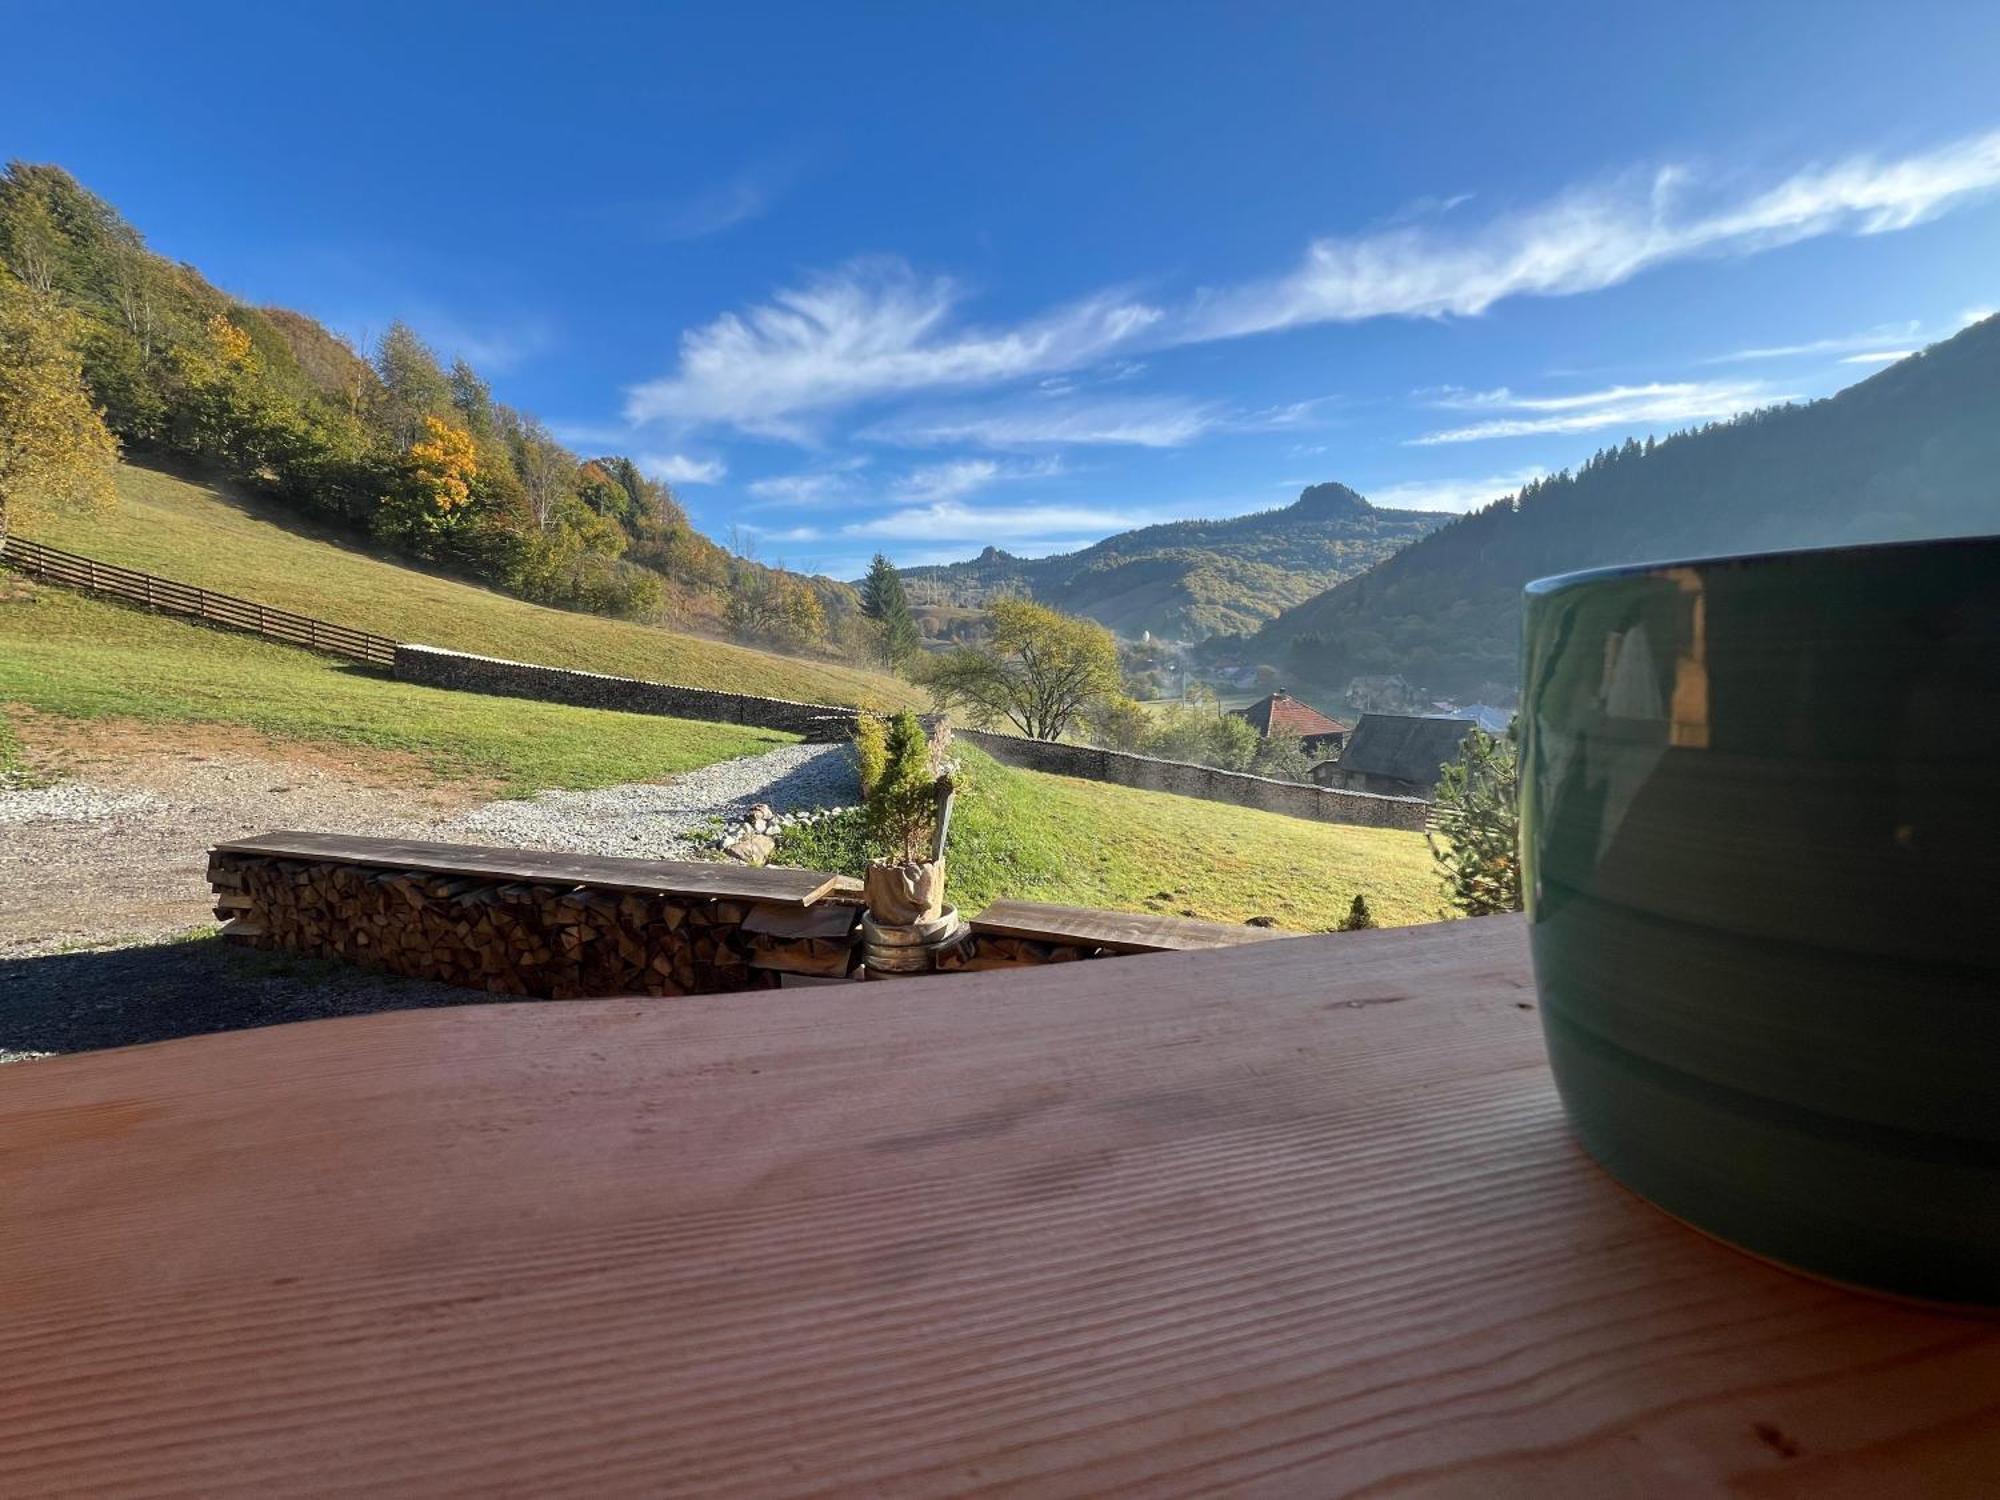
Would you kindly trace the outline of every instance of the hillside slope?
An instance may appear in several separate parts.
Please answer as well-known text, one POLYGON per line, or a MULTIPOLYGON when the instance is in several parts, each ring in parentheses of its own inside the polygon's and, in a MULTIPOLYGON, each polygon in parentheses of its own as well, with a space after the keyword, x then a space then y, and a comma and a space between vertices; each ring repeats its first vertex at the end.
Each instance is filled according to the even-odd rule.
POLYGON ((335 530, 321 528, 280 505, 128 463, 120 468, 118 506, 95 514, 50 516, 36 525, 32 538, 107 561, 268 603, 390 637, 559 666, 805 701, 890 706, 917 702, 912 685, 888 676, 671 632, 660 628, 552 608, 371 556, 335 530))
POLYGON ((1246 654, 1283 665, 1290 681, 1337 692, 1357 673, 1399 672, 1431 692, 1487 697, 1511 690, 1518 676, 1519 591, 1533 578, 1582 568, 1672 557, 2000 531, 2000 318, 1995 316, 1832 396, 1809 404, 1774 408, 1668 438, 1604 451, 1575 474, 1557 476, 1454 521, 1376 566, 1275 618, 1253 637, 1246 654))
POLYGON ((351 752, 342 759, 380 773, 409 757, 429 776, 501 795, 524 795, 549 787, 586 789, 666 776, 791 742, 792 736, 752 728, 566 706, 405 684, 322 655, 48 586, 28 584, 0 572, 0 773, 30 750, 60 763, 68 739, 63 720, 181 725, 188 754, 204 754, 208 724, 251 730, 271 739, 351 752))
POLYGON ((1345 485, 1312 485, 1289 507, 1216 521, 1195 520, 1162 524, 1114 535, 1078 552, 1030 560, 990 547, 977 558, 957 564, 903 570, 915 597, 973 604, 1002 591, 1026 592, 1041 602, 1098 620, 1121 634, 1190 639, 1252 630, 1285 608, 1365 569, 1430 531, 1444 518, 1433 513, 1378 509, 1345 485))

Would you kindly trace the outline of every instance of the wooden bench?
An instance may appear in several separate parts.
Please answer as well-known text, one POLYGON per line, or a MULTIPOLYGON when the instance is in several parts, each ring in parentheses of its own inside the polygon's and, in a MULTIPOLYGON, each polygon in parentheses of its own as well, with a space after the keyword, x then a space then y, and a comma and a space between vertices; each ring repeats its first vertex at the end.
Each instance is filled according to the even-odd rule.
POLYGON ((1720 1246, 1624 1192, 1573 1145, 1546 1069, 1520 921, 1495 919, 762 997, 439 1008, 256 1030, 16 1065, 0 1074, 0 1485, 9 1494, 1017 1495, 1942 1496, 1987 1494, 2000 1467, 2000 1323, 1897 1304, 1799 1278, 1720 1246))
POLYGON ((969 923, 975 932, 1095 947, 1121 954, 1167 952, 1234 946, 1296 935, 1268 928, 1147 913, 1134 913, 1002 899, 991 904, 969 923))

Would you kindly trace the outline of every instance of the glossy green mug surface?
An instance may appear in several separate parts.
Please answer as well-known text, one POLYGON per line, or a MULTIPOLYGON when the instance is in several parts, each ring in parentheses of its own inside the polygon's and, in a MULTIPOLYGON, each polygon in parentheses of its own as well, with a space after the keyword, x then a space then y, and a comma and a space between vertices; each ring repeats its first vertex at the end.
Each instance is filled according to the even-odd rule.
POLYGON ((1680 1218, 1742 1248, 1814 1275, 1911 1297, 2000 1307, 2000 537, 1645 565, 1541 580, 1526 591, 1521 729, 1523 872, 1544 1030, 1563 1104, 1583 1145, 1619 1180, 1680 1218))

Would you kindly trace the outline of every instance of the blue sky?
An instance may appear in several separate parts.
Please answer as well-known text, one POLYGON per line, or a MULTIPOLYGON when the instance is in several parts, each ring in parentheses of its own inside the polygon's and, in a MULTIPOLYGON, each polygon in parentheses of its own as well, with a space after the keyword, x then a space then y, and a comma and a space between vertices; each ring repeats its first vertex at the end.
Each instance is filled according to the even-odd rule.
POLYGON ((748 540, 766 560, 853 576, 877 547, 906 564, 969 556, 988 541, 1024 554, 1066 549, 1135 523, 1283 505, 1307 482, 1341 479, 1380 502, 1462 510, 1620 439, 1836 389, 2000 302, 2000 4, 1193 5, 986 6, 46 5, 11 3, 0 150, 68 167, 174 255, 246 299, 295 306, 364 341, 401 316, 585 452, 628 451, 671 480, 701 525, 748 540))

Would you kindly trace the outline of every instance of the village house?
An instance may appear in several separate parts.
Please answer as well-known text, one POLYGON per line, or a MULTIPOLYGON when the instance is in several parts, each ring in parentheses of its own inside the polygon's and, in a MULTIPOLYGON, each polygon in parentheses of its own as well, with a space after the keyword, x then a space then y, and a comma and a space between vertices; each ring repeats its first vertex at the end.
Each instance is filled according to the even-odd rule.
POLYGON ((1457 757, 1461 743, 1476 725, 1470 719, 1365 713, 1348 740, 1340 759, 1314 766, 1309 774, 1315 783, 1325 787, 1387 795, 1431 798, 1443 764, 1457 757))
POLYGON ((1300 737, 1308 755, 1330 757, 1339 753, 1345 744, 1352 726, 1329 717, 1280 688, 1255 703, 1231 712, 1250 723, 1263 738, 1300 737))

